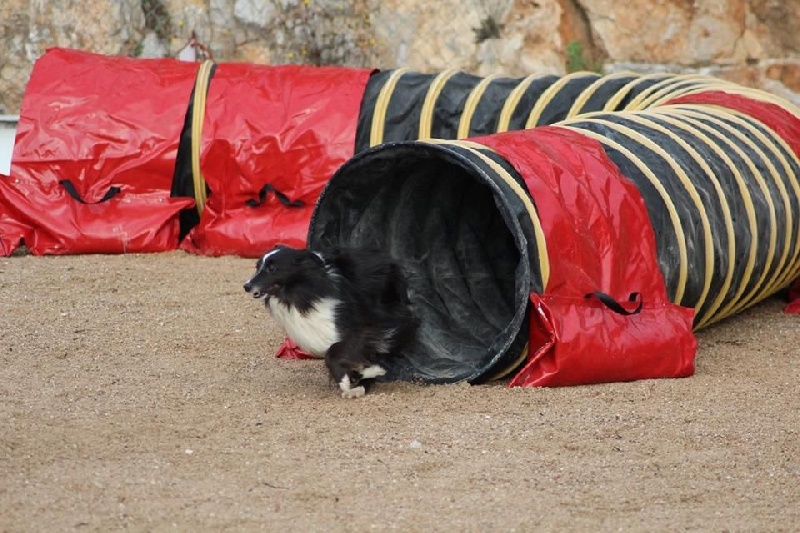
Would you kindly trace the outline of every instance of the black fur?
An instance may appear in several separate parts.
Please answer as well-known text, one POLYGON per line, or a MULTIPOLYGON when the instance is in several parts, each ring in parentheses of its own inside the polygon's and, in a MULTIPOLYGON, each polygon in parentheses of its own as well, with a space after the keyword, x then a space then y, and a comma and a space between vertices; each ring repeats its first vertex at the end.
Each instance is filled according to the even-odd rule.
POLYGON ((412 311, 406 279, 401 267, 388 256, 380 252, 364 250, 340 250, 318 253, 305 249, 280 247, 262 256, 256 264, 256 272, 244 287, 247 292, 259 297, 266 295, 268 307, 270 298, 274 298, 306 315, 322 298, 332 298, 338 301, 334 315, 335 328, 339 341, 332 344, 325 353, 325 361, 332 378, 339 385, 346 375, 352 388, 363 386, 365 391, 372 379, 364 377, 363 370, 378 364, 378 359, 394 356, 408 346, 415 336, 419 323, 412 311))

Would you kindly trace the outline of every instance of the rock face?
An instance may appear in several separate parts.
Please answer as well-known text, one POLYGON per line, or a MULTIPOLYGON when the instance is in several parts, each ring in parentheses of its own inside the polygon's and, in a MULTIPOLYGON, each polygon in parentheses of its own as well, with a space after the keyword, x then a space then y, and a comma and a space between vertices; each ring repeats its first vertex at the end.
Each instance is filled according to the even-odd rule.
POLYGON ((16 113, 33 63, 48 47, 56 46, 80 48, 106 54, 133 54, 144 37, 145 17, 140 0, 4 0, 0 5, 0 113, 16 113))
POLYGON ((176 54, 185 46, 193 30, 217 61, 272 63, 338 64, 383 68, 405 66, 429 72, 457 68, 482 75, 498 73, 520 76, 532 73, 560 73, 581 69, 613 71, 622 69, 683 71, 698 70, 794 97, 800 88, 800 0, 651 0, 631 3, 610 0, 294 0, 5 0, 0 3, 0 113, 16 113, 33 62, 49 46, 75 47, 101 53, 154 57, 176 54))

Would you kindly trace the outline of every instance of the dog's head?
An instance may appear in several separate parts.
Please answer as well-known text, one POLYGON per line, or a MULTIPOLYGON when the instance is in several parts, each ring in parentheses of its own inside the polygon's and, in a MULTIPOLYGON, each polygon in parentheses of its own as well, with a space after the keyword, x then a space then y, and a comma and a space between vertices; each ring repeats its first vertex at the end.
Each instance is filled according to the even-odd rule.
POLYGON ((244 284, 244 290, 255 298, 268 298, 274 296, 285 297, 287 291, 296 285, 310 280, 324 273, 325 262, 319 254, 306 249, 300 249, 278 246, 265 254, 257 261, 255 274, 244 284))

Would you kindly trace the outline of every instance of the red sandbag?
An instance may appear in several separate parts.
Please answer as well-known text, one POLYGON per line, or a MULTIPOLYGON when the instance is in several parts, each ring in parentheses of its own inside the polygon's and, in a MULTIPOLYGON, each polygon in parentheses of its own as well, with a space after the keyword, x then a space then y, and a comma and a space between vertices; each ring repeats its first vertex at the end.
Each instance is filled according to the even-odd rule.
POLYGON ((34 229, 25 238, 27 247, 36 254, 155 252, 177 248, 178 243, 178 211, 193 205, 193 199, 170 197, 176 152, 198 64, 167 60, 147 60, 103 56, 73 50, 51 49, 36 62, 23 101, 9 180, 0 180, 0 194, 19 214, 19 222, 34 229))
POLYGON ((797 278, 791 285, 789 289, 788 296, 788 302, 784 308, 784 312, 788 314, 800 314, 800 278, 797 278))
POLYGON ((238 64, 220 64, 217 68, 209 88, 203 132, 201 169, 210 193, 199 223, 189 234, 183 245, 184 249, 210 255, 234 254, 257 257, 276 244, 304 247, 310 217, 319 194, 335 170, 354 153, 355 137, 360 105, 371 70, 332 67, 286 66, 265 66, 238 64))
MULTIPOLYGON (((29 239, 32 229, 18 220, 18 215, 14 213, 13 206, 7 203, 1 193, 2 189, 0 189, 0 256, 9 256, 17 249, 23 239, 29 239)), ((0 187, 7 186, 11 178, 0 173, 0 187)))
POLYGON ((510 386, 559 386, 653 378, 692 376, 697 343, 692 330, 693 310, 670 303, 657 259, 655 237, 644 202, 636 186, 621 174, 616 165, 610 161, 599 143, 573 131, 556 127, 542 127, 537 129, 483 137, 474 141, 492 148, 508 160, 523 177, 535 203, 547 244, 550 263, 550 276, 543 295, 532 294, 530 354, 526 363, 511 381, 510 386), (601 293, 620 303, 622 308, 615 311, 593 294, 601 293), (631 294, 639 294, 636 302, 627 303, 631 294))

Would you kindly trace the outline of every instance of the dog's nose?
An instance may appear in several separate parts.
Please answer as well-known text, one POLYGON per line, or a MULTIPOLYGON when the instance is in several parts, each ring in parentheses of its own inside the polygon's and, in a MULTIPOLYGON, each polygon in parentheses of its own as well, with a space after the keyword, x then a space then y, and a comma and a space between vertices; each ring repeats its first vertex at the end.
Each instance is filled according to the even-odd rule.
POLYGON ((249 293, 250 292, 252 287, 251 282, 250 284, 249 282, 244 284, 244 290, 249 293))

